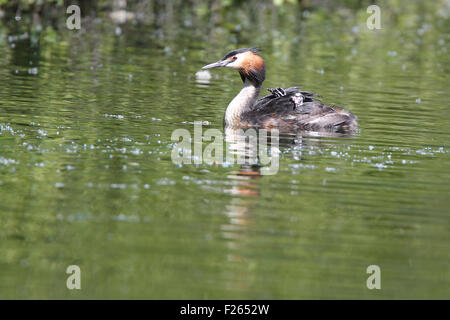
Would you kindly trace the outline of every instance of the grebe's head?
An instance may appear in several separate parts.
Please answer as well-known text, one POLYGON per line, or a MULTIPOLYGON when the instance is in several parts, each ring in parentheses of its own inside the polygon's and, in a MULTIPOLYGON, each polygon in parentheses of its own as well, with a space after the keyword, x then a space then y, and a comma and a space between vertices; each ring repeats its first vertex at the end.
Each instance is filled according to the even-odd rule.
POLYGON ((238 70, 240 74, 243 81, 247 79, 260 86, 265 79, 265 66, 263 58, 259 54, 259 49, 255 47, 251 48, 244 48, 231 51, 224 56, 220 61, 213 63, 207 65, 202 68, 203 70, 215 68, 222 67, 230 68, 238 70))

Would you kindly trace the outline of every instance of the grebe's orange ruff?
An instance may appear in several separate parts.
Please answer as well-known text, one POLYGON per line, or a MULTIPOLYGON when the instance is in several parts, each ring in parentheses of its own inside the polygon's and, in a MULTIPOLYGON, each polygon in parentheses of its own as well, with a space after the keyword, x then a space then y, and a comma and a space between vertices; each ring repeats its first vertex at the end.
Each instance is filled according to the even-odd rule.
POLYGON ((225 127, 235 129, 239 128, 256 127, 271 129, 276 128, 283 132, 293 132, 306 130, 314 131, 348 132, 357 128, 356 116, 341 108, 321 103, 317 94, 305 91, 300 91, 298 87, 268 89, 271 94, 258 99, 262 84, 265 79, 265 64, 257 48, 244 48, 229 52, 219 61, 205 66, 201 69, 208 69, 222 67, 238 70, 244 83, 242 90, 230 103, 226 109, 224 121, 225 127))

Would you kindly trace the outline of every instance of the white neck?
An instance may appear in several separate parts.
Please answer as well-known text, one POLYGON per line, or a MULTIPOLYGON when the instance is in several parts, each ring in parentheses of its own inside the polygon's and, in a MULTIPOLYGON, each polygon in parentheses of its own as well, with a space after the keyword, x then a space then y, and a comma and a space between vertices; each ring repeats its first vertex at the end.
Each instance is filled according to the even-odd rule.
POLYGON ((261 87, 254 84, 250 81, 246 79, 243 87, 237 96, 231 101, 226 110, 225 115, 225 125, 228 127, 232 127, 239 122, 241 115, 245 112, 249 111, 254 104, 258 97, 261 87))

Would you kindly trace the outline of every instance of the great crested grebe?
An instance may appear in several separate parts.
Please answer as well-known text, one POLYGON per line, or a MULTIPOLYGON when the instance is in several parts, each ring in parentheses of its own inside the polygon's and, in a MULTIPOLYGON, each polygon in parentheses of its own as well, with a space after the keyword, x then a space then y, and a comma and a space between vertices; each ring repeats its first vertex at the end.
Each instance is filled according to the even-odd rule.
POLYGON ((263 58, 259 54, 259 48, 243 48, 228 52, 220 61, 203 66, 202 70, 222 67, 231 68, 239 71, 244 85, 239 94, 231 101, 226 110, 224 120, 225 127, 235 129, 239 128, 256 127, 268 129, 276 128, 283 132, 292 132, 305 130, 314 131, 348 132, 357 128, 356 116, 349 112, 339 107, 322 104, 317 94, 305 91, 300 91, 298 87, 268 89, 271 94, 258 99, 262 84, 265 79, 265 66, 263 58))

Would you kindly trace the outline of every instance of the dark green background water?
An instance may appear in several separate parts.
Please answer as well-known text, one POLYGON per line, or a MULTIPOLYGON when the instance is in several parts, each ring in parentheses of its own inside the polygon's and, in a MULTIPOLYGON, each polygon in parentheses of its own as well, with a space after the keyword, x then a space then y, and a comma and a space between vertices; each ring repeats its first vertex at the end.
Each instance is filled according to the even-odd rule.
POLYGON ((117 24, 105 14, 83 20, 81 31, 67 31, 62 20, 56 28, 27 16, 18 21, 5 16, 0 28, 0 298, 148 298, 152 299, 207 298, 287 299, 320 298, 450 298, 449 208, 450 204, 449 27, 449 7, 446 1, 379 2, 382 12, 382 30, 366 29, 367 9, 338 6, 331 9, 240 5, 212 15, 197 8, 167 7, 165 13, 144 23, 117 24), (302 85, 304 89, 321 93, 327 102, 345 107, 358 116, 360 132, 348 138, 303 137, 296 143, 282 145, 279 174, 251 178, 238 174, 239 166, 173 165, 171 133, 181 127, 193 132, 193 121, 208 121, 206 128, 222 129, 222 117, 227 104, 241 88, 241 78, 231 70, 213 70, 211 80, 199 81, 194 74, 204 65, 217 60, 231 49, 255 45, 262 47, 268 74, 264 87, 302 85), (81 291, 66 289, 66 267, 73 264, 81 266, 81 291), (366 289, 366 268, 373 263, 381 267, 381 290, 366 289))

